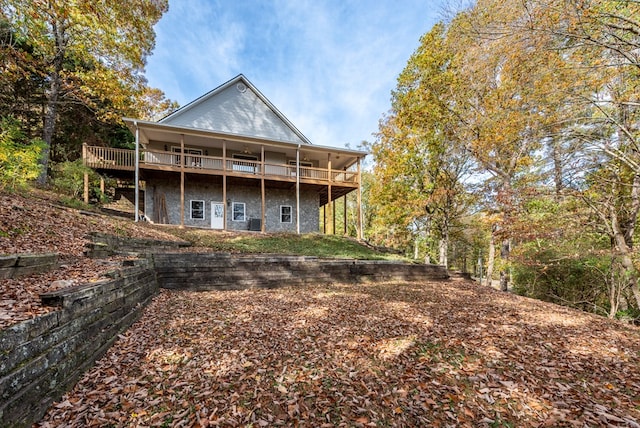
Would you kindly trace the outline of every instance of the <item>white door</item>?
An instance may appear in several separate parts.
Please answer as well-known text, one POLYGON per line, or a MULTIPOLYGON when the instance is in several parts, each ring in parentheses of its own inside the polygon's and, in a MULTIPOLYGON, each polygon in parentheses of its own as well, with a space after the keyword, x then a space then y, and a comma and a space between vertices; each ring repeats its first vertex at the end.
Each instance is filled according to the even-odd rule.
POLYGON ((211 229, 224 229, 224 204, 219 202, 215 202, 211 201, 211 229))

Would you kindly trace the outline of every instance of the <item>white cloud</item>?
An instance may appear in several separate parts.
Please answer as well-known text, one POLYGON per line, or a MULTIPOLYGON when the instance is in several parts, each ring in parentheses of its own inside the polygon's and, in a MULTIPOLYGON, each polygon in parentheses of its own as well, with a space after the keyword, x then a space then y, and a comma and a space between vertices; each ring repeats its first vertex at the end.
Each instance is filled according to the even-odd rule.
POLYGON ((426 0, 338 1, 304 1, 300 0, 215 2, 204 0, 170 2, 170 11, 157 26, 158 37, 155 51, 147 69, 150 84, 164 90, 168 97, 185 104, 240 73, 244 73, 314 144, 343 146, 348 142, 353 148, 363 140, 371 140, 379 119, 389 108, 390 91, 396 86, 396 78, 417 46, 420 36, 431 27, 438 17, 438 6, 426 0))

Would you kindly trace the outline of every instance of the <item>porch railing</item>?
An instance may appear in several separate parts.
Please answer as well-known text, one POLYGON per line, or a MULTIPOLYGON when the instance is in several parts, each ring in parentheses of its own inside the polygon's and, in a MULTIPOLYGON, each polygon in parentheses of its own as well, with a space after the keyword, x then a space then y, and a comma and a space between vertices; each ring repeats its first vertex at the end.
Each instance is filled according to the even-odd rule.
MULTIPOLYGON (((157 166, 170 167, 179 170, 184 155, 184 168, 188 170, 198 169, 208 171, 222 171, 226 168, 226 173, 230 175, 253 175, 273 178, 296 179, 296 174, 298 170, 295 165, 285 164, 277 164, 255 161, 209 156, 150 150, 140 150, 140 168, 157 166)), ((135 170, 135 150, 90 146, 84 146, 83 155, 85 165, 94 169, 135 170)), ((331 170, 305 166, 299 166, 300 180, 307 179, 317 181, 340 183, 357 184, 358 178, 356 171, 331 170)))

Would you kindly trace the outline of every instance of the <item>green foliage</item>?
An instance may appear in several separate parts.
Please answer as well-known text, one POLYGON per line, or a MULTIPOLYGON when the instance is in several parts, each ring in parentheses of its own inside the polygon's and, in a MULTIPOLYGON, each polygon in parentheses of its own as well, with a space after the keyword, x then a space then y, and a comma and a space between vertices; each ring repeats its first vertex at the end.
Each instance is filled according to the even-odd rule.
POLYGON ((514 284, 514 291, 518 294, 583 310, 607 315, 610 309, 608 279, 611 274, 612 265, 606 242, 586 239, 573 241, 540 239, 520 245, 517 250, 517 260, 512 263, 514 284))
MULTIPOLYGON (((11 114, 19 118, 24 132, 29 135, 41 135, 47 145, 41 160, 46 173, 50 172, 49 159, 54 163, 78 159, 83 143, 116 146, 124 146, 132 140, 131 135, 121 121, 122 117, 157 117, 177 108, 176 103, 166 99, 162 91, 148 87, 143 75, 146 58, 152 51, 155 41, 153 27, 168 9, 168 0, 133 0, 125 2, 110 0, 99 2, 0 0, 0 62, 3 66, 0 75, 0 116, 11 114)), ((44 184, 46 174, 39 177, 44 184)))
POLYGON ((84 178, 85 172, 89 177, 89 183, 90 199, 100 203, 105 203, 108 199, 104 193, 100 191, 100 176, 93 170, 83 165, 81 160, 63 162, 56 164, 53 169, 52 186, 60 193, 66 195, 72 199, 79 200, 83 196, 84 186, 84 178))
POLYGON ((27 140, 23 132, 21 131, 19 122, 14 117, 5 117, 0 120, 0 189, 6 189, 12 191, 24 186, 29 182, 37 178, 40 172, 40 167, 39 162, 44 146, 42 140, 37 139, 27 140))

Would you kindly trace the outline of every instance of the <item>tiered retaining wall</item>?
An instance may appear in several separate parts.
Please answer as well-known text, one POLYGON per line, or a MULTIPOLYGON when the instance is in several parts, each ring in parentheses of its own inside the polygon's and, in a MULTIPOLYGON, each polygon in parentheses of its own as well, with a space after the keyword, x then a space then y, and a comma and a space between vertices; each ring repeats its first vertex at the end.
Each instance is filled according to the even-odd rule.
POLYGON ((102 258, 120 254, 145 254, 154 253, 162 251, 174 251, 179 248, 189 247, 191 243, 184 241, 172 241, 145 239, 122 237, 96 232, 92 232, 86 237, 91 241, 85 245, 85 256, 93 258, 102 258))
POLYGON ((341 259, 321 259, 313 257, 283 256, 245 256, 215 253, 186 253, 176 254, 165 253, 153 255, 159 287, 171 289, 205 290, 226 289, 269 288, 316 283, 343 282, 357 283, 395 280, 400 281, 431 280, 440 280, 449 278, 447 270, 441 266, 404 263, 400 262, 341 259))
POLYGON ((51 270, 56 266, 58 258, 57 254, 51 253, 53 254, 20 254, 5 256, 0 256, 0 279, 14 278, 31 274, 45 272, 51 270))
MULTIPOLYGON (((50 404, 76 383, 85 370, 92 366, 116 339, 118 334, 130 326, 140 315, 142 309, 158 291, 159 287, 174 289, 200 290, 266 288, 318 283, 434 280, 449 278, 445 267, 396 262, 329 259, 310 257, 253 255, 248 256, 213 253, 158 253, 146 259, 124 262, 135 265, 113 273, 111 280, 93 284, 87 284, 41 295, 43 304, 60 307, 56 311, 12 326, 0 332, 0 427, 27 427, 41 418, 50 404)), ((106 244, 110 251, 141 248, 143 253, 151 253, 153 245, 137 243, 120 246, 119 240, 106 244)))
POLYGON ((76 383, 84 371, 93 365, 116 339, 118 334, 127 329, 141 314, 142 309, 158 291, 154 269, 143 261, 141 265, 124 269, 114 274, 111 280, 74 287, 42 295, 43 302, 49 305, 60 306, 59 310, 12 326, 0 332, 0 427, 26 427, 40 419, 50 404, 76 383))

